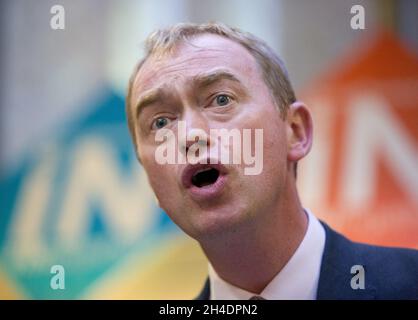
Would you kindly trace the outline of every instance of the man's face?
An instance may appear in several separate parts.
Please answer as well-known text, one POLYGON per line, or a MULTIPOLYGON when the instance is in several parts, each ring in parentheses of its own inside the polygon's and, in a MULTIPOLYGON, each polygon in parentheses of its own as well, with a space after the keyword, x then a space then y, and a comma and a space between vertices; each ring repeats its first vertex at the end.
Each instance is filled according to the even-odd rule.
MULTIPOLYGON (((138 147, 137 151, 161 207, 181 229, 197 240, 230 232, 244 225, 256 225, 260 220, 268 221, 269 212, 276 208, 284 189, 292 167, 287 158, 287 131, 286 122, 282 120, 255 60, 247 50, 237 43, 222 37, 208 34, 199 36, 176 47, 174 52, 159 58, 150 57, 144 64, 137 75, 133 85, 133 93, 130 103, 135 119, 135 133, 138 147), (163 128, 172 130, 176 137, 179 121, 185 121, 187 134, 194 128, 203 129, 209 137, 210 129, 237 129, 242 133, 244 129, 252 129, 252 150, 254 153, 254 129, 263 129, 263 171, 256 175, 246 175, 244 171, 246 164, 227 164, 215 166, 195 166, 188 164, 158 164, 156 160, 156 151, 161 142, 156 142, 155 137, 156 133, 163 128), (205 180, 199 182, 197 178, 199 171, 212 168, 212 172, 198 176, 205 180), (147 102, 136 110, 139 101, 147 102)), ((198 154, 202 158, 209 157, 209 149, 218 147, 219 141, 209 138, 207 142, 208 155, 198 154)), ((183 152, 188 151, 178 142, 176 146, 183 152)))

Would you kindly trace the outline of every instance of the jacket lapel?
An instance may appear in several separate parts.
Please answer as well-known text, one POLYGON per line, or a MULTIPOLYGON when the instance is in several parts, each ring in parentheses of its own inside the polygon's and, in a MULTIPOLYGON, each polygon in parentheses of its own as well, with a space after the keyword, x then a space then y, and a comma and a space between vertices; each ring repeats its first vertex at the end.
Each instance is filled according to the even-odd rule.
POLYGON ((196 300, 209 300, 210 298, 210 282, 208 277, 206 280, 203 288, 199 294, 195 299, 196 300))
POLYGON ((366 283, 365 288, 356 290, 351 287, 351 280, 354 275, 350 272, 353 265, 362 265, 367 270, 366 259, 361 255, 360 251, 355 249, 355 244, 343 236, 332 230, 328 225, 321 221, 326 233, 326 241, 321 266, 317 295, 318 300, 327 299, 325 300, 347 299, 354 300, 371 299, 375 299, 375 289, 369 278, 366 278, 366 283))

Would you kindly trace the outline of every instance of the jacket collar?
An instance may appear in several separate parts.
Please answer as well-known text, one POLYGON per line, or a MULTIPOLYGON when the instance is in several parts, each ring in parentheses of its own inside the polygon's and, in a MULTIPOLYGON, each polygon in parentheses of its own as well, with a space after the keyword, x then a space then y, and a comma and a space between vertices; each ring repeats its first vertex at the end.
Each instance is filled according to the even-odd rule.
MULTIPOLYGON (((320 221, 324 228, 326 233, 325 247, 322 259, 317 295, 317 300, 335 300, 346 299, 351 300, 374 299, 376 291, 372 283, 370 283, 370 279, 367 280, 365 289, 361 289, 355 290, 351 288, 351 280, 354 275, 351 272, 351 266, 361 264, 366 268, 365 259, 358 250, 356 251, 353 243, 349 240, 333 230, 324 222, 320 221)), ((203 288, 195 300, 210 300, 210 285, 209 278, 207 278, 203 288)))
POLYGON ((374 299, 376 291, 374 286, 370 277, 366 277, 366 285, 364 289, 353 290, 351 286, 351 279, 355 275, 351 273, 351 268, 355 265, 361 265, 367 270, 366 262, 368 257, 364 257, 361 250, 356 249, 357 244, 352 242, 340 234, 331 229, 327 224, 321 221, 326 233, 326 239, 319 280, 317 296, 318 300, 325 300, 348 299, 353 300, 374 299))

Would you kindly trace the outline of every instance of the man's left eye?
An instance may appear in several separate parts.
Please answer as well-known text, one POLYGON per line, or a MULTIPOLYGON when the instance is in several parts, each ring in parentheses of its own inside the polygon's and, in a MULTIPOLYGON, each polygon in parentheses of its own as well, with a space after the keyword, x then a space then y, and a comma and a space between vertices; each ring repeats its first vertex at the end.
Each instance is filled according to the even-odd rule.
POLYGON ((217 105, 220 106, 224 106, 228 105, 231 101, 231 98, 229 96, 222 94, 220 95, 218 95, 215 100, 217 105))

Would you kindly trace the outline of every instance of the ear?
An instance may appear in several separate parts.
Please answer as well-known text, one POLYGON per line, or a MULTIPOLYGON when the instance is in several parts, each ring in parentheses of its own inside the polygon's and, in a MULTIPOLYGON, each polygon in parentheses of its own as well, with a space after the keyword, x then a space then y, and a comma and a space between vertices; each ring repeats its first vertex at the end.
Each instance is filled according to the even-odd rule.
POLYGON ((296 101, 292 104, 289 107, 286 120, 287 126, 287 139, 288 147, 287 160, 293 162, 297 162, 308 154, 312 146, 313 134, 313 123, 310 111, 303 102, 296 101))

